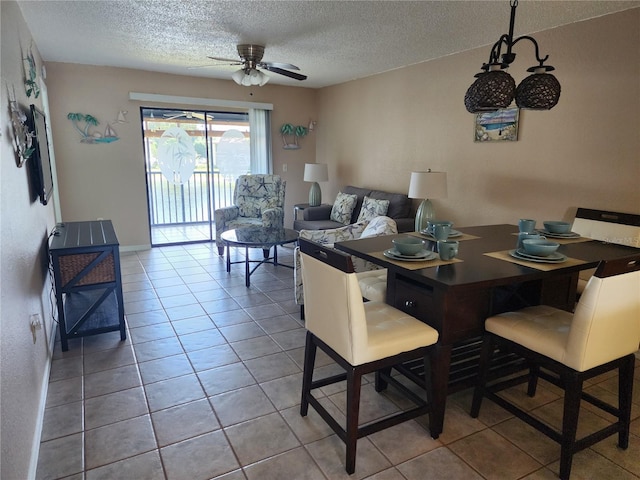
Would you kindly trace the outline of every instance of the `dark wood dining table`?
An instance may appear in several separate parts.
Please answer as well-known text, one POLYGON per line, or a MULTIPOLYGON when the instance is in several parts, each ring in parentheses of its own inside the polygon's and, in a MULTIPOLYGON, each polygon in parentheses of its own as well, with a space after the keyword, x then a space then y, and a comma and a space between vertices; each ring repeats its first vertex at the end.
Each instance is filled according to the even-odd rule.
MULTIPOLYGON (((477 353, 486 318, 491 315, 532 305, 545 304, 572 311, 575 304, 579 271, 596 267, 599 261, 624 257, 638 252, 636 248, 581 238, 561 241, 557 252, 567 256, 567 262, 554 264, 522 262, 509 256, 508 251, 516 248, 518 227, 514 225, 503 224, 460 228, 459 252, 454 262, 407 262, 393 261, 381 254, 392 247, 392 239, 405 234, 364 238, 336 243, 334 247, 388 269, 386 302, 412 315, 437 329, 439 333, 439 339, 432 356, 431 378, 434 391, 430 430, 434 439, 442 432, 447 394, 472 385, 477 369, 477 353)), ((428 241, 425 247, 436 252, 437 246, 434 241, 428 241)), ((503 366, 511 365, 508 357, 503 357, 503 366)), ((517 362, 511 366, 519 369, 517 362)), ((417 382, 420 373, 415 374, 417 382)))

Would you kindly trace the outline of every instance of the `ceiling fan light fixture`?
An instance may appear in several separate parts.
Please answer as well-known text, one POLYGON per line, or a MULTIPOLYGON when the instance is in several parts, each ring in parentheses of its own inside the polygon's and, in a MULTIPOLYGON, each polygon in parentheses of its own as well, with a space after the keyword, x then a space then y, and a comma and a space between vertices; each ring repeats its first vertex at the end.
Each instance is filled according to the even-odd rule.
POLYGON ((262 72, 256 69, 252 69, 248 74, 244 69, 240 69, 232 74, 232 78, 237 85, 248 86, 263 86, 269 81, 269 77, 262 72))
POLYGON ((243 69, 239 69, 232 74, 232 78, 236 84, 241 85, 245 75, 245 73, 243 69))
POLYGON ((240 62, 232 59, 210 56, 208 58, 233 65, 242 65, 242 68, 232 74, 232 78, 237 85, 248 86, 264 86, 271 78, 262 71, 264 70, 291 78, 299 81, 306 80, 308 76, 289 70, 301 70, 296 66, 288 63, 268 62, 262 61, 264 50, 264 46, 251 44, 242 44, 237 46, 240 62))
POLYGON ((252 70, 250 74, 251 81, 253 85, 263 86, 264 85, 269 81, 269 76, 268 76, 261 71, 257 70, 252 70))

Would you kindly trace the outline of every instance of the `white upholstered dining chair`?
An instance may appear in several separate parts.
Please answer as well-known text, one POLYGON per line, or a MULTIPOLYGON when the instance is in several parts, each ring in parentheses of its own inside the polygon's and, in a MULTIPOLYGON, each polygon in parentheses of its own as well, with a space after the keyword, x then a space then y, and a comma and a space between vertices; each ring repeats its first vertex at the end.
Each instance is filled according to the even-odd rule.
MULTIPOLYGON (((611 243, 632 246, 640 249, 640 215, 625 213, 590 209, 582 208, 578 208, 572 226, 572 231, 577 233, 584 237, 611 243)), ((577 290, 578 294, 582 294, 587 283, 595 271, 593 268, 588 270, 582 270, 579 274, 577 290)))
POLYGON ((628 448, 635 357, 640 341, 640 254, 633 256, 601 262, 594 275, 589 281, 573 313, 543 305, 535 306, 493 316, 486 320, 478 381, 473 397, 471 416, 478 417, 482 400, 485 396, 537 429, 561 445, 560 478, 566 480, 570 477, 573 454, 617 433, 619 448, 628 448), (564 407, 561 429, 555 428, 543 422, 536 416, 525 411, 497 393, 503 390, 528 381, 528 396, 535 396, 538 376, 564 389, 564 407), (527 375, 487 384, 491 358, 496 348, 517 354, 527 359, 530 369, 527 375), (581 399, 616 417, 616 422, 577 440, 578 421, 581 399), (583 391, 583 382, 611 370, 618 370, 618 405, 614 406, 583 391))
POLYGON ((306 416, 310 404, 346 444, 346 472, 351 475, 355 471, 357 439, 430 412, 431 389, 430 380, 430 347, 438 341, 438 332, 427 324, 383 302, 364 302, 350 256, 338 251, 304 239, 299 239, 300 253, 305 286, 304 293, 307 329, 300 414, 306 416), (389 383, 415 403, 415 407, 364 425, 359 425, 359 409, 362 376, 371 372, 376 372, 375 386, 377 392, 383 391, 389 383), (313 394, 313 390, 345 380, 347 382, 346 405, 346 426, 341 426, 313 394), (393 367, 407 361, 422 359, 425 369, 422 398, 390 374, 393 367), (316 353, 318 347, 336 362, 346 372, 317 380, 313 379, 316 353))

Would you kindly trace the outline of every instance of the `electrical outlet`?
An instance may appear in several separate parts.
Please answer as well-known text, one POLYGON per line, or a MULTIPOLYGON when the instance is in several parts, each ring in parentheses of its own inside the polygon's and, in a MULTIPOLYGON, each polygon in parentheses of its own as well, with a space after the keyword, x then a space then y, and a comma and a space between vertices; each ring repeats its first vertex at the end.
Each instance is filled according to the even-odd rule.
POLYGON ((283 164, 282 167, 282 171, 286 173, 287 171, 287 164, 283 164))

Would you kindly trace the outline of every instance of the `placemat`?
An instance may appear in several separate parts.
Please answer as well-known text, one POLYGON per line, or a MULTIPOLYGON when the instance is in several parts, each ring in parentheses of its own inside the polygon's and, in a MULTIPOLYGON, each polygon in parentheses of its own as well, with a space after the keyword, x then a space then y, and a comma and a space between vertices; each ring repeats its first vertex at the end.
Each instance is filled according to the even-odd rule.
POLYGON ((495 252, 485 253, 484 255, 513 263, 544 271, 550 271, 555 269, 584 264, 585 261, 568 257, 567 260, 561 263, 541 263, 523 260, 512 257, 509 253, 509 250, 495 252))
MULTIPOLYGON (((549 241, 555 242, 562 245, 567 244, 586 242, 593 239, 586 237, 564 238, 547 237, 545 238, 549 241)), ((517 237, 519 233, 515 233, 511 234, 517 237)), ((542 232, 540 235, 545 236, 542 232)))
POLYGON ((407 261, 395 260, 385 256, 381 250, 380 252, 376 252, 369 254, 390 263, 400 266, 409 270, 415 270, 462 262, 462 260, 455 258, 451 260, 444 261, 437 257, 433 260, 421 261, 407 261))
MULTIPOLYGON (((476 239, 480 238, 480 237, 460 232, 463 235, 456 237, 451 237, 447 240, 456 240, 460 241, 476 239)), ((423 234, 419 232, 408 232, 409 235, 415 236, 424 240, 436 241, 432 236, 423 234)))

